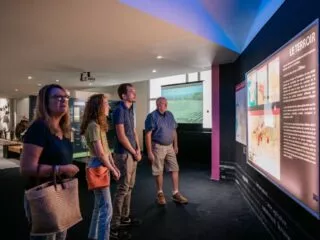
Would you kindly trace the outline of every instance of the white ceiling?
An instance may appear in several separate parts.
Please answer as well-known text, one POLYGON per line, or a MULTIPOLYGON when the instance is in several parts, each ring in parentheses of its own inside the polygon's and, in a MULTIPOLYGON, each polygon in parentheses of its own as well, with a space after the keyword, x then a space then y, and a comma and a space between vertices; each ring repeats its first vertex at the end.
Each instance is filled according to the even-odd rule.
POLYGON ((38 84, 55 83, 58 78, 60 84, 70 89, 89 89, 88 82, 80 82, 80 73, 89 70, 96 79, 92 87, 99 87, 108 86, 125 82, 141 81, 153 78, 203 70, 210 68, 211 63, 225 63, 232 62, 238 57, 239 53, 217 44, 203 37, 175 25, 159 19, 114 0, 97 0, 93 1, 81 0, 0 0, 0 7, 0 85, 0 97, 23 97, 37 92, 39 88, 38 84), (156 55, 163 55, 163 60, 156 59, 156 55), (152 74, 153 69, 158 71, 152 74), (32 75, 32 79, 27 78, 32 75))

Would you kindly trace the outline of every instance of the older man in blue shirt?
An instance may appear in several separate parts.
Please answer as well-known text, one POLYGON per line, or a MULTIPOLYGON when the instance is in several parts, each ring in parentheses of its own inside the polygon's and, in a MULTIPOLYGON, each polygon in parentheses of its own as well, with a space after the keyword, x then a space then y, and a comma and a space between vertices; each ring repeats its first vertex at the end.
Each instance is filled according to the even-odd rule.
POLYGON ((186 204, 188 201, 179 191, 179 167, 176 156, 178 149, 177 134, 176 132, 177 124, 172 113, 167 110, 167 101, 165 97, 161 97, 156 100, 157 109, 153 112, 149 113, 145 121, 145 137, 148 157, 152 165, 152 172, 156 179, 157 191, 157 203, 161 205, 166 205, 166 200, 163 191, 163 171, 165 166, 167 171, 171 172, 173 185, 172 200, 178 203, 186 204))

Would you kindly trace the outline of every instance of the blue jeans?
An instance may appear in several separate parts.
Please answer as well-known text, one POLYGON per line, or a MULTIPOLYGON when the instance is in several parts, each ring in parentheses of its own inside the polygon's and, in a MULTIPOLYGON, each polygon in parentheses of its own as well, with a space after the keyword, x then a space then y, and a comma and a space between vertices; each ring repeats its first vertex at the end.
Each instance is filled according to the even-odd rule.
MULTIPOLYGON (((60 233, 46 235, 40 236, 30 236, 30 240, 64 240, 66 239, 67 231, 63 231, 65 232, 58 232, 60 233)), ((24 207, 26 215, 27 218, 30 224, 32 224, 31 214, 29 205, 27 200, 25 196, 24 198, 24 207)))
MULTIPOLYGON (((112 216, 112 203, 110 191, 110 187, 105 187, 107 188, 102 188, 93 190, 94 194, 94 207, 91 220, 89 231, 88 238, 100 240, 109 240, 110 230, 110 224, 112 216)), ((100 161, 94 158, 88 162, 88 167, 99 167, 100 161)))

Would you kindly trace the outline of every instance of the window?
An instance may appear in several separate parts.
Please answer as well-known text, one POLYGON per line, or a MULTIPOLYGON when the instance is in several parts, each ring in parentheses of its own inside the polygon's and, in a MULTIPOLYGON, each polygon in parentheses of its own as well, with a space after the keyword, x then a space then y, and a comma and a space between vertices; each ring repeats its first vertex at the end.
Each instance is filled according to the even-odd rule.
POLYGON ((205 71, 198 73, 198 72, 186 74, 176 75, 168 77, 153 79, 149 80, 149 113, 156 109, 156 99, 161 96, 161 86, 166 85, 183 83, 190 82, 203 81, 203 128, 212 128, 212 117, 211 112, 212 100, 211 93, 212 95, 211 86, 211 70, 207 70, 209 71, 205 71))
POLYGON ((199 80, 198 77, 199 73, 198 75, 198 72, 194 72, 196 73, 192 73, 188 74, 188 82, 195 82, 199 80))
POLYGON ((149 101, 149 112, 151 112, 156 109, 156 101, 157 100, 153 99, 149 101))
POLYGON ((166 85, 182 83, 186 82, 186 75, 184 74, 182 75, 176 75, 168 77, 153 79, 150 80, 150 85, 149 83, 150 91, 150 99, 155 99, 161 96, 161 86, 166 85))

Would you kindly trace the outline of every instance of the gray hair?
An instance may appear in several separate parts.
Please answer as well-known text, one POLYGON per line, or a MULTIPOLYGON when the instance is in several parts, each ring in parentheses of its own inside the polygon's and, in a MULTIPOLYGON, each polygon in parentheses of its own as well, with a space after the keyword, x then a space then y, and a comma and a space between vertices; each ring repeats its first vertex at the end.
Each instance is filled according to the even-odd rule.
POLYGON ((162 100, 168 101, 167 100, 165 97, 160 97, 156 99, 156 104, 157 104, 162 100))

